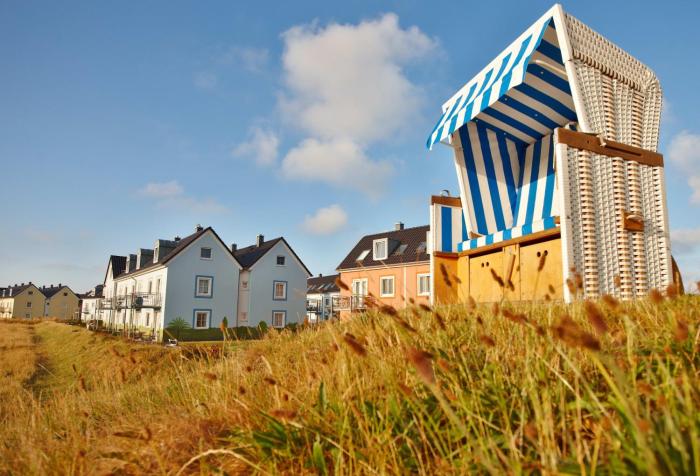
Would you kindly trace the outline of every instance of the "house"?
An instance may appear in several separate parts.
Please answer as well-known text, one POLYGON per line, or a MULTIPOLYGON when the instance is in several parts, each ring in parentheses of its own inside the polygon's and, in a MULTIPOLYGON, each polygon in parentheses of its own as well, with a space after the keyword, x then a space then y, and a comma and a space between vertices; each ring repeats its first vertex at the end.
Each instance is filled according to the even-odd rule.
POLYGON ((608 294, 623 299, 641 298, 654 289, 665 289, 679 275, 673 271, 666 203, 663 161, 658 149, 662 94, 659 82, 651 69, 555 5, 440 107, 442 114, 427 140, 428 149, 440 142, 453 150, 460 197, 435 196, 430 200, 431 250, 435 300, 440 303, 465 302, 470 298, 480 302, 555 300, 570 301, 581 298, 595 298, 608 294))
POLYGON ((205 228, 198 225, 192 234, 184 238, 176 237, 172 240, 157 239, 152 248, 139 248, 135 254, 110 257, 103 286, 103 298, 99 301, 100 319, 107 328, 142 332, 161 337, 165 328, 176 319, 182 319, 194 329, 218 328, 225 317, 230 321, 237 309, 237 288, 241 267, 231 251, 211 227, 205 228))
POLYGON ((45 297, 43 317, 51 317, 65 320, 78 319, 80 314, 80 299, 69 287, 59 283, 58 285, 42 286, 40 290, 45 297))
POLYGON ((80 320, 87 324, 92 323, 96 323, 101 320, 99 313, 99 306, 100 302, 103 297, 103 291, 104 285, 99 284, 84 294, 80 295, 80 320))
POLYGON ((29 319, 40 318, 44 316, 44 312, 45 296, 37 286, 30 282, 28 283, 14 284, 2 289, 0 296, 0 317, 5 318, 24 318, 29 319))
POLYGON ((313 323, 339 317, 338 312, 334 309, 333 305, 338 303, 340 295, 340 289, 336 281, 340 276, 337 274, 325 276, 320 274, 316 277, 307 278, 307 293, 306 297, 307 307, 307 318, 309 322, 313 323))
POLYGON ((340 290, 340 296, 335 307, 340 313, 341 319, 349 316, 352 312, 365 310, 367 303, 366 297, 371 296, 378 304, 389 305, 397 308, 404 308, 413 303, 429 303, 431 299, 430 257, 427 250, 427 236, 430 226, 404 228, 403 223, 396 223, 394 230, 365 236, 361 238, 337 268, 341 280, 348 288, 340 290))
POLYGON ((240 249, 234 244, 228 247, 211 227, 205 228, 198 225, 193 234, 183 238, 177 237, 171 240, 157 239, 152 248, 142 248, 127 256, 112 255, 109 260, 102 290, 103 297, 98 301, 98 319, 108 328, 142 332, 161 338, 164 330, 176 319, 182 319, 196 330, 219 328, 225 317, 230 326, 257 326, 261 321, 276 328, 304 320, 305 282, 309 272, 283 237, 267 241, 259 234, 255 245, 240 249))
POLYGON ((232 246, 234 255, 242 267, 238 289, 238 309, 235 322, 228 321, 237 326, 257 326, 261 321, 273 327, 281 328, 291 323, 302 323, 306 315, 306 298, 307 278, 312 274, 283 237, 265 240, 263 235, 258 235, 254 245, 238 249, 236 245, 232 246))

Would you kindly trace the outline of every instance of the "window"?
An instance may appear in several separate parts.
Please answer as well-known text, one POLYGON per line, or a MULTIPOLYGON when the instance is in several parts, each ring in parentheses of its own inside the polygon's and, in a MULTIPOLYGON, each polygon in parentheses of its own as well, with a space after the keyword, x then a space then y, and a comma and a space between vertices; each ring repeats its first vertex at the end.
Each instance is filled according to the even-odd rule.
POLYGON ((156 281, 156 287, 155 292, 158 293, 160 292, 161 283, 161 279, 159 277, 156 281))
POLYGON ((195 297, 204 297, 208 298, 212 297, 213 291, 213 277, 196 276, 196 282, 195 297))
POLYGON ((145 322, 146 327, 149 327, 150 323, 150 314, 146 313, 146 324, 145 322))
POLYGON ((153 283, 150 279, 148 282, 148 288, 147 286, 148 291, 147 291, 150 295, 152 292, 152 287, 153 283))
POLYGON ((380 277, 380 297, 394 297, 394 276, 380 277))
POLYGON ((277 255, 276 260, 278 266, 283 266, 286 264, 286 260, 285 256, 278 256, 277 255))
POLYGON ((357 258, 356 261, 362 261, 366 258, 370 251, 371 250, 363 250, 357 258))
POLYGON ((249 281, 245 280, 243 281, 242 282, 242 289, 247 290, 248 288, 248 282, 249 281))
POLYGON ((241 325, 246 325, 248 322, 248 313, 245 311, 241 311, 239 315, 240 318, 239 319, 241 325))
POLYGON ((384 260, 387 258, 388 248, 388 239, 384 238, 385 239, 373 240, 373 260, 384 260))
POLYGON ((47 301, 46 304, 48 307, 50 305, 50 301, 47 301))
POLYGON ((281 281, 273 281, 273 300, 287 300, 287 282, 281 281))
POLYGON ((29 296, 30 295, 33 295, 33 291, 28 291, 29 296))
POLYGON ((430 295, 430 274, 417 274, 417 280, 418 296, 425 296, 430 295))
POLYGON ((67 291, 66 293, 65 291, 63 294, 64 297, 67 297, 68 295, 67 291))
POLYGON ((25 307, 30 308, 32 307, 32 302, 27 302, 27 306, 25 307))
POLYGON ((395 255, 403 255, 408 245, 406 244, 401 244, 398 248, 394 254, 395 255))
POLYGON ((286 311, 273 311, 272 314, 272 326, 276 328, 282 328, 285 326, 286 316, 286 311))
POLYGON ((201 259, 210 260, 212 259, 212 249, 208 247, 204 247, 200 248, 200 257, 201 259))
POLYGON ((354 279, 352 282, 352 294, 357 295, 366 296, 368 293, 368 278, 363 278, 361 279, 354 279))
POLYGON ((200 329, 209 328, 209 322, 211 311, 209 310, 195 310, 194 321, 194 329, 200 329))
POLYGON ((416 250, 417 255, 418 254, 425 253, 426 249, 426 242, 421 242, 418 246, 416 250))

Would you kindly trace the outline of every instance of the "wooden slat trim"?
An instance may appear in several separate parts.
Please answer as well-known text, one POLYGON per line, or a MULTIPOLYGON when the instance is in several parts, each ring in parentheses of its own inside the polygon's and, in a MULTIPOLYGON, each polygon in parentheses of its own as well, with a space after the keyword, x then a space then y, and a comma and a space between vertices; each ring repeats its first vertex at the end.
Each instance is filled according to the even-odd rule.
POLYGON ((516 238, 464 251, 458 253, 459 257, 476 255, 504 248, 504 247, 517 244, 527 244, 528 242, 537 241, 547 238, 560 236, 560 228, 553 228, 551 229, 545 230, 516 238))
POLYGON ((557 143, 565 144, 574 148, 612 157, 619 157, 625 160, 634 161, 646 165, 663 167, 663 157, 661 154, 644 149, 613 141, 606 141, 605 145, 601 144, 598 136, 566 129, 562 128, 556 128, 556 139, 557 143))
POLYGON ((431 205, 437 204, 455 207, 461 207, 461 199, 458 197, 435 196, 431 196, 431 205))
POLYGON ((454 252, 450 252, 434 251, 433 253, 434 257, 440 258, 451 259, 456 259, 458 258, 459 254, 454 252))

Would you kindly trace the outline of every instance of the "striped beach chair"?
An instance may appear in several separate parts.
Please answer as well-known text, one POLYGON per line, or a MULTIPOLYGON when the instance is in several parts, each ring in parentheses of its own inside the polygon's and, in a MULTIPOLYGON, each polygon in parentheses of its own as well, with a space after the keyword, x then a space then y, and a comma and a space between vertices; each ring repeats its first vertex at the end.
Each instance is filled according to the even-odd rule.
POLYGON ((661 86, 650 69, 555 5, 443 105, 442 115, 427 140, 428 149, 439 143, 452 147, 460 190, 459 197, 433 196, 430 205, 431 241, 434 299, 451 303, 473 297, 479 300, 565 299, 611 294, 623 299, 641 297, 654 288, 661 289, 673 282, 663 171, 663 157, 657 153, 661 104, 661 86))

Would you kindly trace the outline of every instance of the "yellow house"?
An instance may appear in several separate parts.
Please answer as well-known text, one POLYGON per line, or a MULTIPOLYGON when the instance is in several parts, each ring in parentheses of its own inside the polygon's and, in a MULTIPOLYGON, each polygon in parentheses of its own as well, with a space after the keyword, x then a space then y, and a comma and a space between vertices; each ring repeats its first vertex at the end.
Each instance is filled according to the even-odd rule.
POLYGON ((44 316, 66 320, 79 318, 80 302, 79 298, 69 287, 58 284, 57 286, 51 285, 42 287, 41 291, 46 298, 44 309, 44 316))
POLYGON ((9 286, 0 290, 0 318, 18 318, 31 319, 43 317, 44 313, 45 296, 40 289, 30 282, 29 284, 22 283, 18 285, 9 286))

